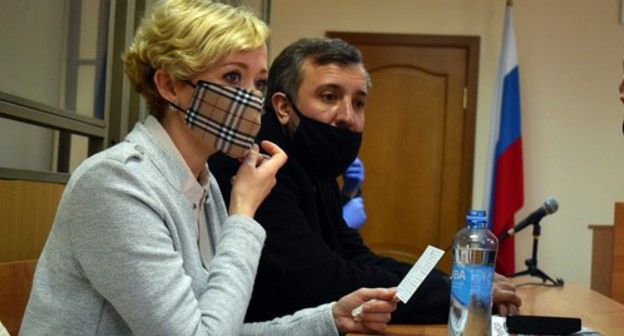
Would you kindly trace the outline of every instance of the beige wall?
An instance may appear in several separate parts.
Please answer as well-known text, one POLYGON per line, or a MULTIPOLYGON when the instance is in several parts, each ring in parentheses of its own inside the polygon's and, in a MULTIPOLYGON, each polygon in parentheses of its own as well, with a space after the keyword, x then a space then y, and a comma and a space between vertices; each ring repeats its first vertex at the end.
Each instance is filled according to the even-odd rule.
MULTIPOLYGON (((23 97, 54 106, 60 106, 62 93, 61 86, 61 73, 63 69, 64 45, 63 35, 66 6, 65 1, 51 0, 28 1, 18 0, 5 0, 0 2, 0 41, 2 45, 0 52, 0 91, 23 97)), ((53 140, 53 131, 7 119, 0 118, 0 167, 46 171, 52 169, 52 154, 50 144, 53 140)))
MULTIPOLYGON (((610 224, 613 220, 613 202, 624 199, 624 140, 620 128, 623 108, 618 101, 617 86, 622 76, 622 58, 624 54, 624 26, 619 22, 620 0, 516 0, 514 5, 515 27, 519 54, 525 171, 525 207, 515 216, 518 221, 541 205, 548 195, 557 198, 560 204, 559 212, 543 220, 538 259, 540 268, 551 276, 589 285, 591 241, 587 224, 610 224)), ((505 0, 316 0, 312 1, 272 0, 271 24, 272 28, 271 53, 273 57, 285 46, 300 37, 321 36, 327 31, 462 35, 481 36, 479 88, 473 198, 473 207, 482 207, 485 162, 493 95, 493 86, 501 45, 505 0)), ((517 235, 516 268, 525 269, 523 262, 531 253, 531 229, 517 235)))
MULTIPOLYGON (((3 48, 0 52, 0 78, 9 80, 0 81, 0 91, 22 97, 54 107, 65 108, 67 57, 68 42, 66 37, 69 26, 70 5, 68 0, 5 0, 0 2, 0 39, 3 48)), ((56 151, 58 134, 46 128, 15 121, 0 117, 0 167, 41 171, 56 171, 56 151)), ((79 46, 79 59, 93 61, 96 56, 97 30, 100 0, 82 0, 79 40, 74 42, 79 46)), ((76 86, 76 113, 87 116, 93 116, 94 107, 95 65, 91 64, 78 65, 78 82, 76 86)), ((70 171, 74 170, 87 156, 87 137, 72 135, 72 143, 70 161, 70 171)))

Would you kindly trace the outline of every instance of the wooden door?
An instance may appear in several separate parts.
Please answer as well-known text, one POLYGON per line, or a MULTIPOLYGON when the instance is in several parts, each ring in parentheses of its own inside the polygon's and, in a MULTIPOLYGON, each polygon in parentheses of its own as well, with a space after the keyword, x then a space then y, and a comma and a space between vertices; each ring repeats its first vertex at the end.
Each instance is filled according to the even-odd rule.
MULTIPOLYGON (((328 36, 341 38, 360 48, 373 83, 367 104, 364 136, 360 156, 365 166, 366 178, 362 188, 368 217, 368 221, 361 231, 367 245, 378 253, 411 262, 415 261, 429 244, 445 249, 451 245, 452 237, 465 223, 464 218, 471 206, 479 37, 344 33, 330 32, 328 36)), ((451 266, 450 250, 438 266, 449 273, 451 266)))

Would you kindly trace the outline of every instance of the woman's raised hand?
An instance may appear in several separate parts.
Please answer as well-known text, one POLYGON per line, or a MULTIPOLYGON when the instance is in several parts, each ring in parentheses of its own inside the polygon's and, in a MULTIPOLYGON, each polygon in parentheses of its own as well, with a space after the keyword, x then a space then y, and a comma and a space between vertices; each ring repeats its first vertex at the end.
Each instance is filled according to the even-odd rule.
POLYGON ((267 152, 269 156, 260 154, 258 146, 254 145, 247 156, 243 160, 236 174, 232 179, 232 189, 229 207, 229 211, 230 215, 241 214, 253 217, 257 209, 276 183, 275 175, 280 168, 284 165, 287 160, 287 155, 282 149, 273 143, 268 141, 262 141, 261 145, 263 150, 267 152))

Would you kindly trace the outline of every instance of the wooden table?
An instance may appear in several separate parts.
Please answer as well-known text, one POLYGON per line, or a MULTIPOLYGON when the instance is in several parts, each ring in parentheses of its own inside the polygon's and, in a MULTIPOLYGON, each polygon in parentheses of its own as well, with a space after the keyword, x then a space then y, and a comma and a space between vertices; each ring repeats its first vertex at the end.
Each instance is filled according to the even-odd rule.
MULTIPOLYGON (((526 315, 539 315, 569 317, 577 317, 582 319, 582 325, 593 329, 605 335, 624 335, 624 305, 576 283, 566 283, 563 288, 558 288, 538 286, 522 286, 517 289, 518 293, 522 299, 521 314, 526 315)), ((391 325, 385 335, 397 336, 402 335, 427 336, 445 336, 447 332, 446 325, 391 325)), ((513 280, 517 283, 522 283, 532 279, 522 278, 513 280)), ((348 334, 352 336, 365 334, 348 334)), ((541 282, 538 278, 535 282, 541 282)))

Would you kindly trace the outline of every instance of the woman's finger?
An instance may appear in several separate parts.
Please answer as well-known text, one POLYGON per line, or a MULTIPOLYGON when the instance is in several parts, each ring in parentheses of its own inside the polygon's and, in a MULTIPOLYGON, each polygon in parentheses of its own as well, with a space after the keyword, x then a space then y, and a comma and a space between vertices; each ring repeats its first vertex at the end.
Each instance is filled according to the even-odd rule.
POLYGON ((367 323, 369 322, 388 323, 391 319, 391 313, 387 312, 389 313, 362 313, 359 317, 360 321, 367 323))
POLYGON ((243 161, 243 164, 252 165, 250 166, 255 167, 258 159, 259 152, 259 148, 257 144, 254 144, 247 155, 243 161))
POLYGON ((369 322, 362 322, 362 324, 365 328, 369 330, 377 333, 381 333, 385 331, 387 327, 387 323, 369 322))
POLYGON ((285 152, 281 148, 275 144, 269 141, 264 140, 261 144, 263 150, 267 152, 270 156, 270 159, 263 159, 262 166, 266 168, 277 170, 284 165, 287 160, 287 156, 285 152))

